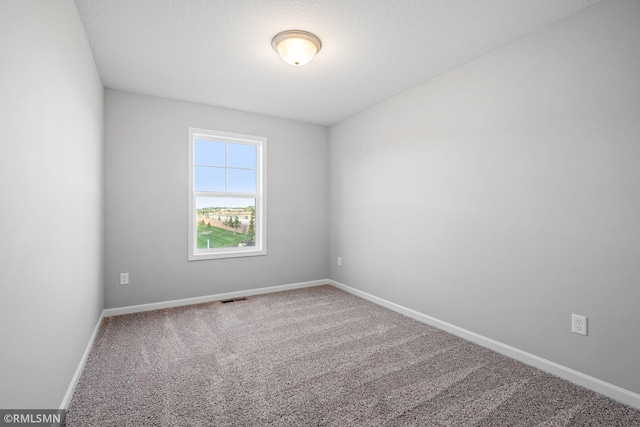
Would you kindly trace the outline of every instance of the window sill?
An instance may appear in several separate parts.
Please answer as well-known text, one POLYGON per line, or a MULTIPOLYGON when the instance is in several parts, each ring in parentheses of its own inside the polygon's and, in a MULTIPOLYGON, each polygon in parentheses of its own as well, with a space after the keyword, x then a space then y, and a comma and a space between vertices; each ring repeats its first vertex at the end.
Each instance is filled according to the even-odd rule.
POLYGON ((262 249, 248 250, 244 249, 240 251, 230 251, 210 253, 196 253, 194 254, 190 253, 188 257, 188 261, 193 261, 212 260, 221 259, 238 258, 260 256, 266 256, 266 250, 262 249))

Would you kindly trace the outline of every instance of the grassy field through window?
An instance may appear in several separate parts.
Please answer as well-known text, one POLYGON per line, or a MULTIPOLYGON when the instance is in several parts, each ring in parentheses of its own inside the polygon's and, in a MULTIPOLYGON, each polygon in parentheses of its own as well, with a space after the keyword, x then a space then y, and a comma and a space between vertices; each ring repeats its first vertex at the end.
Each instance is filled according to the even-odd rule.
POLYGON ((197 235, 197 248, 202 249, 224 247, 238 247, 240 243, 244 246, 249 246, 251 242, 249 235, 231 231, 222 228, 204 224, 198 224, 197 235))

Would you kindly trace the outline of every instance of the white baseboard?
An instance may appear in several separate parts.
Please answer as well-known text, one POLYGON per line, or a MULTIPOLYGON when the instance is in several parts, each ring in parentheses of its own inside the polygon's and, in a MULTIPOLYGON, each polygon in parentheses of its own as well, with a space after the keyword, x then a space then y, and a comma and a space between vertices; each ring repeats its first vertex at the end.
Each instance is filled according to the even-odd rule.
POLYGON ((103 316, 107 317, 134 313, 169 308, 203 303, 222 300, 283 291, 320 285, 329 284, 329 279, 324 279, 283 285, 239 291, 190 298, 160 302, 106 309, 105 308, 103 316))
POLYGON ((99 330, 100 325, 104 317, 104 309, 99 318, 87 345, 76 370, 60 405, 59 409, 63 410, 67 410, 71 401, 73 394, 78 383, 95 340, 99 330))
POLYGON ((367 293, 333 280, 327 281, 335 287, 409 317, 443 330, 487 348, 564 379, 599 393, 620 402, 640 409, 640 394, 633 392, 572 369, 508 345, 491 339, 400 305, 367 293))

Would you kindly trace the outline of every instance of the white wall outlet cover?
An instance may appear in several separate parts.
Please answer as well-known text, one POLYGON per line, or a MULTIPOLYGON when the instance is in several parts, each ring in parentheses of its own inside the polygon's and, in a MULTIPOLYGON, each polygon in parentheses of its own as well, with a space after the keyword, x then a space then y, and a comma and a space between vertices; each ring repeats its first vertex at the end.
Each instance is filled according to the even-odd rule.
POLYGON ((572 314, 571 329, 573 333, 579 334, 587 336, 588 332, 587 323, 587 317, 582 315, 572 314))
POLYGON ((121 273, 120 276, 120 284, 123 285, 128 285, 129 283, 129 273, 121 273))

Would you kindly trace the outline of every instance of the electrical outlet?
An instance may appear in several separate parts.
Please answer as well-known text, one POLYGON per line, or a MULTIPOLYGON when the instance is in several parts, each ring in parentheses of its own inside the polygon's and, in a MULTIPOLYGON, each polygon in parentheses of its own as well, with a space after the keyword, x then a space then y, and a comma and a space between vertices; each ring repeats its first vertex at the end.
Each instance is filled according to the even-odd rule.
POLYGON ((574 333, 583 335, 587 336, 588 334, 587 321, 587 317, 582 315, 572 314, 571 331, 574 333))
POLYGON ((120 284, 123 285, 128 285, 129 283, 129 273, 120 273, 120 284))
POLYGON ((337 265, 340 266, 341 266, 342 262, 341 257, 337 257, 337 265))

